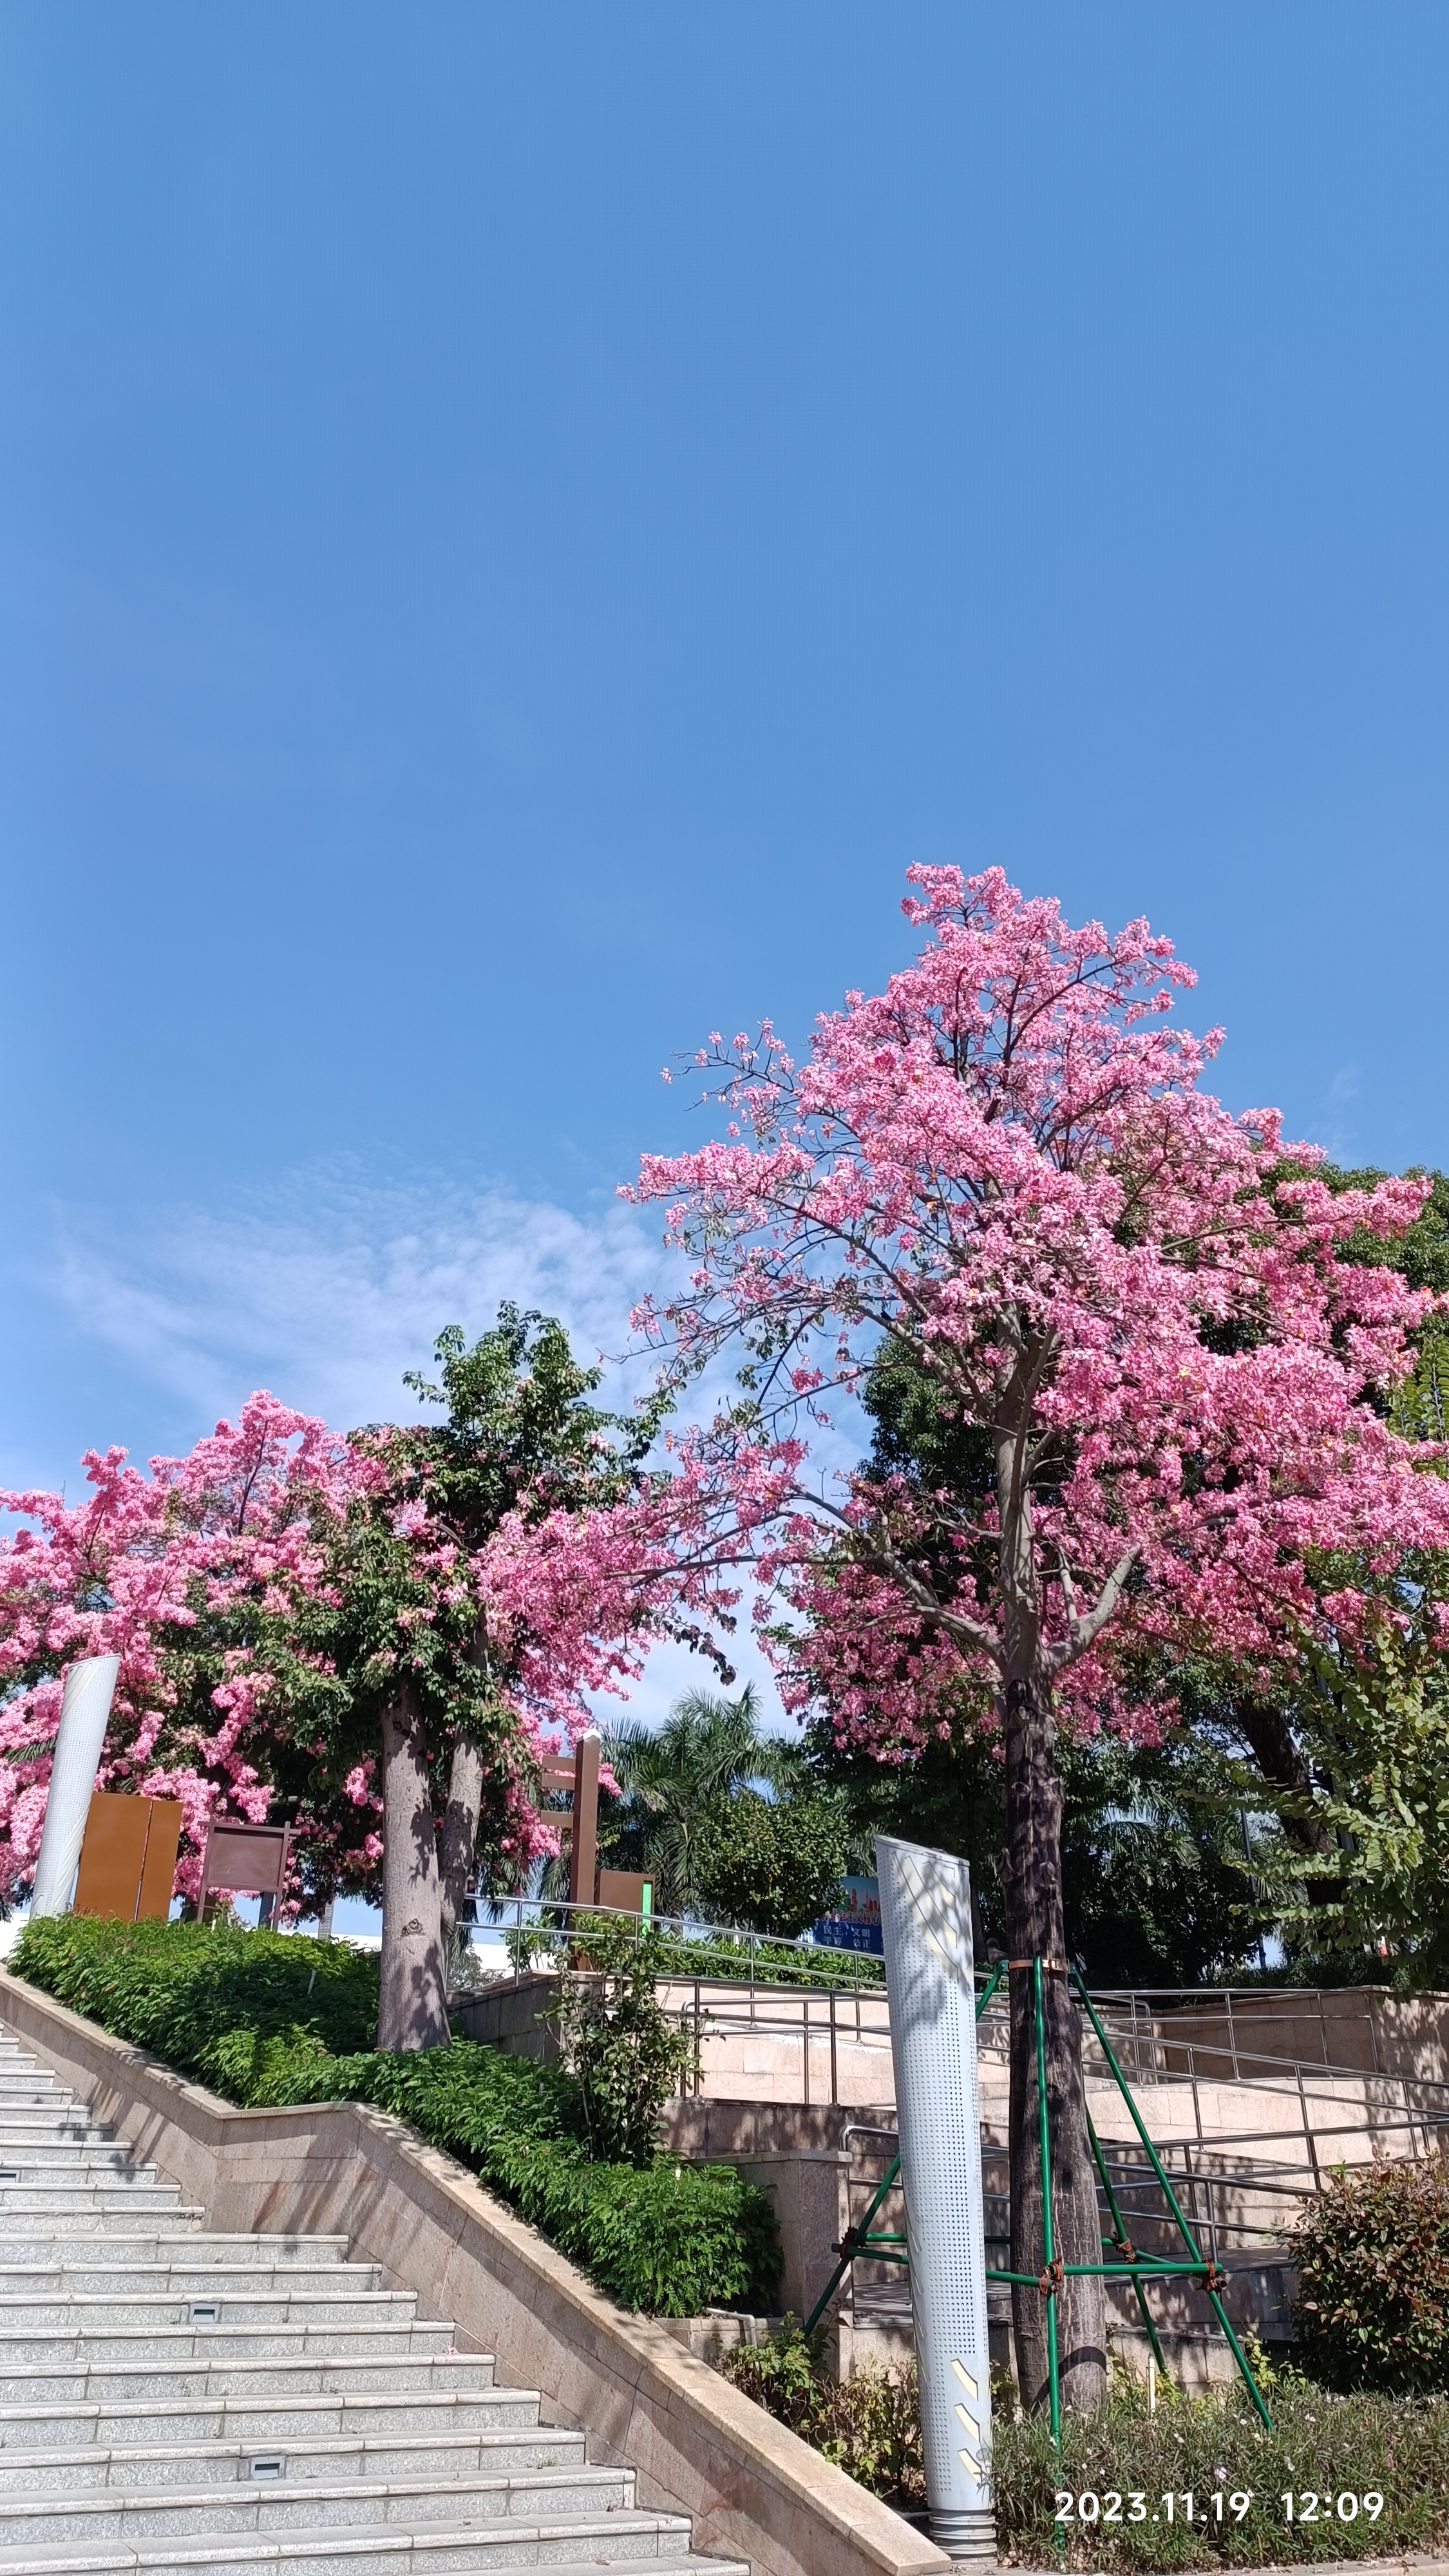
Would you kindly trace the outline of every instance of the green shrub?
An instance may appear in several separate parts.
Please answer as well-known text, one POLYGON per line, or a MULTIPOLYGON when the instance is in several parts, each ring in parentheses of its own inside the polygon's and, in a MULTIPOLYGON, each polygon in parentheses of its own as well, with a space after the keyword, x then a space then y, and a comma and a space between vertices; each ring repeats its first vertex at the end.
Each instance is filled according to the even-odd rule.
POLYGON ((762 1934, 786 1937, 797 1935, 825 1911, 848 1865, 850 1836, 843 1801, 834 1796, 800 1792, 770 1799, 746 1788, 711 1814, 697 1865, 698 1896, 702 1908, 721 1922, 750 1927, 762 1934))
POLYGON ((295 2031, 310 2033, 335 2054, 369 2047, 376 2035, 378 1960, 347 1945, 221 1926, 63 1916, 28 1922, 9 1957, 12 1970, 131 2043, 153 2050, 186 2073, 203 2074, 205 2054, 214 2042, 240 2027, 270 2037, 295 2031))
POLYGON ((699 2053, 697 2033, 668 2016, 657 1999, 651 1939, 639 1939, 625 1924, 601 1916, 588 1932, 588 1971, 561 1978, 557 2003, 549 2017, 557 2030, 563 2063, 576 2082, 584 2130, 591 2157, 598 2161, 648 2167, 656 2154, 663 2104, 698 2072, 699 2053))
MULTIPOLYGON (((1283 2565, 1441 2549, 1449 2535, 1449 2402, 1330 2394, 1287 2372, 1272 2387, 1273 2429, 1265 2431, 1241 2389, 1163 2404, 1150 2413, 1141 2387, 1121 2377, 1096 2415, 1065 2420, 1058 2454, 1045 2414, 998 2408, 992 2433, 998 2556, 1001 2564, 1120 2571, 1283 2565), (1379 2518, 1285 2520, 1281 2497, 1289 2489, 1298 2497, 1379 2492, 1385 2500, 1379 2518), (1058 2491, 1126 2499, 1123 2520, 1111 2525, 1055 2522, 1058 2491), (1210 2499, 1219 2490, 1253 2498, 1244 2520, 1213 2518, 1210 2499), (1210 2519, 1187 2526, 1180 2513, 1186 2489, 1210 2519), (1125 2517, 1134 2495, 1144 2498, 1144 2518, 1136 2524, 1125 2517), (1160 2507, 1168 2493, 1176 2500, 1176 2518, 1168 2523, 1160 2507)), ((728 2378, 862 2482, 898 2505, 922 2501, 923 2481, 913 2366, 895 2375, 872 2370, 842 2387, 823 2379, 797 2327, 758 2350, 738 2349, 719 2364, 728 2378)))
POLYGON ((135 1926, 69 1916, 28 1926, 11 1957, 15 1972, 239 2103, 257 2107, 352 2098, 392 2112, 462 2163, 582 2267, 619 2305, 664 2315, 691 2314, 712 2305, 772 2306, 779 2274, 778 2235, 767 2198, 728 2167, 695 2167, 655 2158, 647 2169, 590 2160, 583 2094, 568 2072, 463 2040, 426 2052, 381 2053, 368 2046, 376 2011, 377 1959, 303 1937, 213 1930, 188 1924, 135 1926))
POLYGON ((719 2368, 735 2385, 872 2492, 899 2507, 919 2509, 925 2502, 916 2367, 912 2361, 896 2372, 869 2363, 847 2382, 834 2381, 819 2370, 814 2352, 794 2320, 787 2320, 783 2329, 762 2346, 739 2346, 721 2358, 719 2368))
MULTIPOLYGON (((883 1960, 877 1955, 794 1941, 716 1931, 688 1931, 658 1918, 635 1936, 647 1950, 656 1977, 680 1980, 707 1979, 842 1990, 884 1987, 883 1960)), ((502 1937, 511 1961, 520 1970, 560 1965, 578 1936, 563 1924, 541 1922, 508 1929, 502 1937)))
POLYGON ((1317 2380, 1340 2391, 1363 2387, 1406 2393, 1449 2392, 1449 2166, 1435 2159, 1421 2164, 1385 2163, 1349 2175, 1340 2171, 1306 2209, 1293 2238, 1300 2279, 1294 2319, 1299 2358, 1317 2380))

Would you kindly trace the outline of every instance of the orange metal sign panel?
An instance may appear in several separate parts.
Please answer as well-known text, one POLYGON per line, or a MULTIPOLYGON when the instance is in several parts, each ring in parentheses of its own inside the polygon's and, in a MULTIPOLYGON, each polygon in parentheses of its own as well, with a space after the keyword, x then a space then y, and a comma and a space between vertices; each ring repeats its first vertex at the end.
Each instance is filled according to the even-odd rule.
POLYGON ((113 1916, 124 1920, 164 1919, 169 1911, 182 1815, 179 1802, 144 1797, 133 1793, 97 1793, 91 1797, 73 1904, 75 1914, 113 1916))
POLYGON ((172 1896, 183 1811, 179 1801, 157 1799, 150 1801, 151 1815, 136 1912, 139 1920, 168 1918, 172 1896))

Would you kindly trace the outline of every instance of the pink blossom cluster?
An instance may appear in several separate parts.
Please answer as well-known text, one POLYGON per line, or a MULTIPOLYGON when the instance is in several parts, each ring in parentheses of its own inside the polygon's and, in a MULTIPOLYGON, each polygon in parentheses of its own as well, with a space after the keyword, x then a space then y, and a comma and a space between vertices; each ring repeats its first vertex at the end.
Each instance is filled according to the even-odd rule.
POLYGON ((358 1486, 360 1461, 322 1422, 293 1411, 262 1390, 182 1459, 153 1457, 146 1474, 128 1465, 121 1449, 85 1455, 89 1499, 74 1506, 39 1490, 0 1493, 0 1507, 23 1522, 0 1541, 0 1845, 8 1893, 22 1891, 38 1849, 65 1670, 79 1656, 116 1652, 121 1660, 100 1785, 171 1797, 183 1804, 186 1843, 177 1884, 194 1895, 200 1845, 213 1812, 263 1820, 271 1794, 243 1746, 269 1690, 269 1673, 244 1651, 233 1655, 202 1722, 177 1732, 177 1682, 168 1648, 211 1610, 247 1597, 273 1613, 325 1579, 325 1524, 340 1520, 358 1486))
POLYGON ((1321 1178, 1318 1149, 1283 1141, 1276 1111, 1231 1115, 1200 1083, 1222 1033, 1197 1039, 1167 1023, 1174 992, 1195 979, 1147 925, 1068 927, 1054 902, 1024 899, 997 868, 965 881, 955 868, 916 868, 906 914, 928 937, 914 964, 819 1020, 808 1061, 797 1068, 766 1024, 757 1045, 713 1039, 697 1058, 725 1115, 725 1133, 684 1156, 646 1158, 632 1198, 665 1204, 668 1239, 694 1259, 687 1294, 637 1315, 679 1390, 709 1363, 744 1362, 746 1401, 673 1447, 668 1471, 641 1501, 555 1529, 514 1527, 488 1552, 485 1579, 498 1606, 530 1621, 544 1677, 552 1635, 596 1682, 628 1667, 625 1639, 667 1626, 670 1605, 727 1616, 747 1579, 791 1696, 823 1695, 842 1735, 900 1750, 974 1705, 988 1727, 1009 1670, 1034 1656, 1078 1725, 1113 1709, 1113 1654, 1123 1641, 1167 1637, 1258 1662, 1282 1653, 1290 1622, 1321 1616, 1306 1566, 1316 1551, 1345 1550, 1373 1575, 1414 1549, 1449 1545, 1449 1489, 1438 1450, 1397 1437, 1384 1414, 1430 1303, 1393 1269, 1338 1258, 1358 1229, 1392 1238, 1418 1213, 1428 1184, 1403 1180, 1336 1192, 1321 1178), (978 1504, 810 1473, 808 1433, 892 1349, 929 1374, 944 1413, 991 1432, 997 1472, 978 1504), (929 1532, 960 1573, 923 1575, 919 1542, 929 1532), (777 1633, 781 1596, 804 1618, 808 1650, 777 1633))
MULTIPOLYGON (((183 1458, 154 1457, 142 1473, 116 1448, 84 1457, 89 1496, 74 1507, 46 1491, 0 1492, 0 1508, 21 1524, 0 1538, 0 1884, 11 1901, 25 1894, 38 1852, 66 1670, 80 1656, 115 1652, 121 1661, 99 1786, 178 1799, 184 1812, 176 1892, 195 1898, 208 1821, 227 1814, 263 1822, 272 1806, 274 1757, 283 1743, 320 1758, 316 1716, 298 1720, 298 1670, 326 1678, 332 1669, 307 1639, 306 1608, 336 1602, 339 1535, 356 1504, 378 1500, 408 1559, 391 1635, 378 1643, 368 1671, 402 1670, 423 1634, 446 1618, 469 1637, 488 1608, 473 1563, 416 1494, 389 1509, 390 1475, 377 1435, 352 1443, 261 1390, 183 1458), (229 1624, 245 1641, 206 1657, 207 1645, 241 1610, 256 1614, 229 1624), (199 1685, 196 1647, 207 1667, 199 1685)), ((603 1667, 591 1643, 576 1675, 567 1666, 566 1581, 548 1597, 553 1626, 546 1687, 517 1693, 492 1805, 504 1846, 521 1864, 549 1840, 530 1803, 530 1769, 541 1717, 562 1718, 571 1733, 585 1720, 578 1684, 603 1667)), ((347 1772, 340 1796, 303 1802, 293 1839, 301 1860, 326 1852, 329 1879, 364 1887, 381 1857, 382 1798, 377 1759, 361 1758, 347 1772)), ((525 1664, 538 1664, 537 1649, 525 1640, 525 1664)))

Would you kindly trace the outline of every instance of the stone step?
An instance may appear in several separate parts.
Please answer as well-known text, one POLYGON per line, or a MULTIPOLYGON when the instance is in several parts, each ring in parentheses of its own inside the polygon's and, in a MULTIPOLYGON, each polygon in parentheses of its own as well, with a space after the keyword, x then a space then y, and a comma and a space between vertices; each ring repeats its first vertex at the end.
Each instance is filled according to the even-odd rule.
POLYGON ((0 2444, 0 2518, 5 2494, 21 2491, 173 2487, 190 2489, 271 2480, 278 2482, 444 2480, 465 2476, 515 2476, 587 2466, 584 2433, 535 2425, 385 2434, 355 2432, 275 2441, 151 2440, 120 2445, 55 2443, 29 2449, 0 2444))
POLYGON ((451 2352, 420 2352, 363 2359, 354 2355, 290 2354, 243 2358, 231 2353, 212 2352, 193 2359, 114 2361, 103 2367, 84 2358, 49 2368, 0 2369, 0 2410, 29 2405, 127 2405, 144 2401, 188 2405, 234 2398, 266 2398, 278 2404, 297 2396, 383 2391, 396 2396, 413 2387, 423 2390, 491 2387, 492 2362, 489 2356, 451 2352))
POLYGON ((92 2372, 119 2363, 154 2363, 165 2369, 172 2361, 217 2356, 234 2365, 292 2356, 322 2359, 366 2355, 382 2359, 443 2353, 453 2348, 453 2326, 442 2320, 419 2320, 409 2314, 397 2322, 242 2325, 231 2329, 224 2320, 105 2330, 7 2328, 0 2331, 0 2386, 23 2368, 45 2374, 70 2361, 83 2361, 92 2372))
POLYGON ((0 2117, 0 2163, 22 2162, 41 2148, 49 2152, 62 2149, 72 2152, 114 2147, 118 2142, 111 2132, 74 2114, 55 2115, 29 2108, 0 2117))
POLYGON ((179 2187, 151 2166, 139 2166, 130 2161, 124 2148, 67 2144, 58 2146, 33 2142, 12 2154, 0 2168, 0 2211, 11 2207, 11 2194, 17 2191, 48 2192, 59 2206, 69 2206, 77 2193, 92 2191, 116 2193, 161 2189, 176 2193, 179 2187))
POLYGON ((13 2126, 48 2124, 60 2130, 77 2129, 99 2135, 114 2136, 114 2124, 98 2120, 85 2105, 72 2099, 22 2102, 0 2093, 0 2135, 13 2126))
POLYGON ((5 2157, 0 2157, 0 2168, 12 2173, 14 2180, 29 2181, 32 2176, 63 2182, 80 2176, 121 2174, 128 2179, 151 2181, 158 2179, 155 2167, 134 2167, 129 2149, 122 2143, 95 2138, 27 2137, 5 2157))
MULTIPOLYGON (((43 2546, 101 2547, 238 2534, 275 2534, 393 2523, 410 2526, 442 2519, 497 2527, 500 2543, 509 2525, 571 2527, 579 2522, 621 2524, 635 2516, 632 2472, 580 2466, 500 2476, 473 2475, 303 2481, 234 2476, 229 2485, 100 2488, 60 2494, 51 2489, 0 2493, 0 2561, 31 2539, 43 2546)), ((676 2536, 682 2527, 677 2517, 640 2515, 641 2531, 672 2521, 676 2536)))
POLYGON ((249 2237, 203 2229, 199 2212, 0 2033, 0 2576, 485 2576, 571 2566, 669 2576, 751 2576, 748 2568, 695 2556, 687 2518, 639 2508, 632 2469, 589 2463, 585 2432, 543 2424, 537 2392, 495 2386, 492 2356, 457 2351, 451 2323, 417 2316, 414 2294, 385 2287, 380 2264, 350 2262, 345 2238, 249 2237))
POLYGON ((134 2445, 232 2443, 249 2452, 275 2445, 312 2444, 335 2438, 390 2441, 413 2433, 425 2442, 457 2433, 526 2435, 538 2428, 540 2400, 536 2392, 493 2385, 489 2356, 466 2356, 480 2369, 477 2384, 439 2389, 425 2386, 353 2390, 342 2394, 268 2393, 247 2397, 80 2405, 29 2405, 0 2409, 0 2453, 91 2444, 119 2453, 134 2445))
POLYGON ((41 2263, 10 2265, 0 2268, 0 2304, 23 2302, 29 2314, 35 2301, 69 2297, 183 2297, 232 2294, 251 2297, 295 2287, 298 2295, 343 2297, 350 2292, 371 2293, 382 2289, 381 2268, 378 2264, 267 2264, 211 2259, 131 2263, 104 2260, 104 2248, 77 2238, 68 2257, 41 2263))
MULTIPOLYGON (((89 2184, 69 2189, 46 2186, 0 2186, 0 2224, 4 2229, 4 2241, 9 2242, 14 2220, 46 2219, 58 2226, 74 2225, 95 2233, 107 2217, 152 2217, 180 2215, 182 2208, 178 2186, 149 2181, 130 2183, 118 2178, 102 2186, 89 2184)), ((193 2208, 185 2213, 198 2218, 205 2213, 193 2208)))
POLYGON ((679 2544, 677 2532, 658 2533, 651 2549, 634 2529, 617 2531, 612 2517, 603 2524, 561 2526, 564 2541, 580 2535, 584 2545, 577 2551, 562 2546, 551 2527, 504 2526, 506 2538, 482 2525, 438 2523, 417 2532, 380 2525, 346 2531, 223 2539, 207 2545, 144 2545, 113 2552, 42 2548, 17 2555, 0 2550, 0 2576, 214 2576, 326 2576, 476 2576, 518 2576, 543 2566, 574 2562, 605 2570, 648 2562, 651 2576, 750 2576, 748 2563, 698 2556, 679 2544))
POLYGON ((14 2297, 0 2292, 0 2350, 7 2335, 65 2335, 104 2345, 118 2333, 130 2337, 183 2326, 222 2332, 276 2325, 310 2327, 335 2324, 362 2330, 391 2329, 414 2322, 416 2294, 342 2283, 333 2286, 311 2275, 273 2290, 260 2281, 241 2289, 229 2283, 225 2290, 204 2281, 189 2289, 172 2289, 163 2281, 152 2294, 133 2291, 85 2292, 71 2286, 14 2297))
POLYGON ((272 2235, 244 2236, 207 2231, 192 2225, 158 2227, 115 2224, 102 2233, 66 2229, 49 2235, 35 2231, 20 2237, 7 2232, 3 2246, 13 2265, 84 2262, 102 2268, 114 2261, 120 2266, 168 2267, 172 2262, 218 2262, 227 2267, 325 2269, 347 2261, 346 2238, 272 2235))

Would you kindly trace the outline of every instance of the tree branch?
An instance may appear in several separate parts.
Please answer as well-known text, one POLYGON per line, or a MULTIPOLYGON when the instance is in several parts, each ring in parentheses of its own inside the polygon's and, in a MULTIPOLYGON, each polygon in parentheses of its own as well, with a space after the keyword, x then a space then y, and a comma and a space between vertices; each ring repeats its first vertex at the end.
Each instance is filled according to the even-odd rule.
POLYGON ((1064 1565, 1059 1572, 1068 1609, 1067 1635, 1046 1649, 1045 1658, 1052 1679, 1090 1649, 1117 1609, 1127 1582, 1141 1552, 1135 1545, 1123 1554, 1107 1579, 1091 1610, 1076 1612, 1074 1591, 1064 1565))

